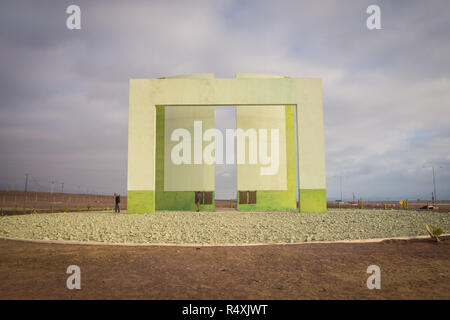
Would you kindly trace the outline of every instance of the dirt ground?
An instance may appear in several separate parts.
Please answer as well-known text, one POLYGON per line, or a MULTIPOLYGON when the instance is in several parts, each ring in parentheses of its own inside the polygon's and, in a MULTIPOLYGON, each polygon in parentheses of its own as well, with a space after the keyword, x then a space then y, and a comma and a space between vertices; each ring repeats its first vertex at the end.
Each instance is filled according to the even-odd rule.
POLYGON ((254 246, 236 247, 145 247, 45 244, 0 239, 0 299, 450 299, 450 239, 438 244, 427 240, 407 241, 394 240, 377 243, 350 244, 346 243, 254 246), (81 290, 67 290, 66 285, 67 276, 66 270, 69 265, 78 265, 81 270, 81 290), (366 288, 367 267, 374 264, 381 268, 381 290, 370 290, 366 288))

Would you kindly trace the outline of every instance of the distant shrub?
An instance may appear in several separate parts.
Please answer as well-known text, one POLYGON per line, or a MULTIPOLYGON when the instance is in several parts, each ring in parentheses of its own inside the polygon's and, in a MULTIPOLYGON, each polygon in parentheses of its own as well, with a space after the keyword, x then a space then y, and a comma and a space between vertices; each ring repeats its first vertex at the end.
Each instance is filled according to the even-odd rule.
POLYGON ((90 211, 92 207, 91 206, 89 203, 87 206, 87 210, 90 211))

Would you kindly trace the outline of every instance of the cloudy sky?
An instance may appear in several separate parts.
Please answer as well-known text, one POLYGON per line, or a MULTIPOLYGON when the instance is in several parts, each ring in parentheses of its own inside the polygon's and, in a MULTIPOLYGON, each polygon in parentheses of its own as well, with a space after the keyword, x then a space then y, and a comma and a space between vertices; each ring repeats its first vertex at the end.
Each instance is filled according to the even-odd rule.
MULTIPOLYGON (((85 191, 101 193, 126 192, 128 109, 128 84, 130 78, 150 78, 197 73, 214 73, 216 77, 234 77, 235 73, 263 73, 295 77, 318 77, 323 79, 324 116, 328 199, 340 198, 339 179, 342 175, 343 198, 360 197, 367 199, 430 199, 433 188, 431 165, 436 167, 437 199, 450 199, 450 1, 282 1, 247 0, 231 1, 26 1, 1 1, 0 15, 0 188, 24 189, 25 173, 30 173, 30 188, 48 188, 49 181, 56 181, 55 190, 59 190, 63 181, 65 191, 85 191), (81 30, 68 30, 66 9, 71 3, 81 6, 81 30), (381 7, 381 30, 368 30, 366 7, 375 3, 381 7)), ((230 180, 220 179, 223 194, 234 191, 230 180)), ((231 114, 223 111, 224 123, 234 123, 231 114)))

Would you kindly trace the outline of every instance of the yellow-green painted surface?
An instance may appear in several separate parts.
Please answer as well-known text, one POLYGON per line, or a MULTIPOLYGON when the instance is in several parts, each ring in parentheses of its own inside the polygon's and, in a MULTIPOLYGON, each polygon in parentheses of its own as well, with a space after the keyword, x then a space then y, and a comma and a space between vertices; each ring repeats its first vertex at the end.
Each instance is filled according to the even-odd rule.
POLYGON ((299 212, 327 212, 326 193, 326 189, 299 189, 299 212))
MULTIPOLYGON (((197 209, 195 202, 195 193, 191 191, 174 191, 166 192, 156 190, 156 210, 165 210, 188 211, 196 211, 197 209)), ((212 204, 209 205, 203 204, 200 205, 200 211, 215 211, 214 191, 212 204)))
MULTIPOLYGON (((195 202, 195 191, 166 191, 164 186, 165 182, 165 168, 167 164, 164 158, 168 156, 165 150, 166 145, 165 138, 166 132, 165 128, 166 120, 165 114, 167 106, 158 106, 156 112, 156 117, 157 121, 156 128, 156 183, 155 206, 156 210, 180 210, 193 211, 197 210, 195 202)), ((200 205, 200 211, 215 211, 214 196, 214 191, 213 193, 213 203, 210 205, 200 205)), ((205 189, 202 188, 196 191, 213 191, 213 189, 205 189)), ((213 185, 214 187, 214 167, 212 173, 213 185)))
MULTIPOLYGON (((239 204, 239 193, 237 193, 238 200, 237 203, 237 209, 241 211, 262 211, 285 210, 296 210, 296 176, 295 153, 295 135, 294 112, 294 107, 291 105, 284 107, 285 118, 285 125, 282 126, 285 128, 285 156, 281 158, 285 159, 286 181, 287 190, 257 190, 257 199, 256 204, 239 204)), ((248 191, 243 189, 239 191, 248 191)))
MULTIPOLYGON (((277 191, 288 190, 287 181, 286 140, 289 134, 294 140, 294 149, 289 151, 295 156, 295 131, 286 132, 287 115, 285 106, 236 106, 236 128, 241 129, 244 134, 248 130, 254 130, 257 132, 256 143, 256 152, 258 163, 254 164, 250 163, 249 154, 250 146, 250 138, 245 136, 245 148, 243 148, 245 156, 245 163, 241 164, 238 162, 236 166, 237 178, 237 190, 258 190, 277 191), (277 166, 278 171, 274 174, 261 174, 261 170, 268 170, 272 166, 269 164, 261 164, 260 151, 261 146, 260 141, 262 139, 260 130, 266 130, 267 153, 270 158, 272 149, 278 145, 278 164, 273 163, 272 167, 277 166), (278 136, 276 143, 272 143, 272 130, 277 130, 278 136)), ((236 154, 240 155, 240 139, 236 138, 236 154)), ((293 118, 288 120, 294 125, 293 107, 289 114, 293 118)))
POLYGON ((127 197, 127 213, 131 214, 134 213, 155 213, 155 190, 128 190, 127 197))
MULTIPOLYGON (((158 126, 163 125, 164 131, 163 140, 157 140, 157 149, 160 142, 164 143, 164 149, 160 150, 164 153, 164 191, 183 191, 214 190, 215 186, 215 164, 208 164, 203 160, 201 164, 194 164, 194 153, 196 145, 194 141, 194 121, 201 122, 203 135, 208 129, 214 129, 214 108, 202 106, 187 106, 183 107, 175 106, 159 106, 157 108, 157 135, 158 133, 158 126), (183 129, 188 131, 191 137, 190 148, 190 155, 191 164, 185 164, 177 165, 172 161, 171 154, 173 148, 182 142, 176 141, 171 141, 171 134, 177 129, 183 129), (164 117, 158 117, 158 111, 162 107, 164 110, 164 117)), ((202 135, 200 151, 203 157, 203 151, 208 145, 216 143, 212 141, 205 142, 202 135)))

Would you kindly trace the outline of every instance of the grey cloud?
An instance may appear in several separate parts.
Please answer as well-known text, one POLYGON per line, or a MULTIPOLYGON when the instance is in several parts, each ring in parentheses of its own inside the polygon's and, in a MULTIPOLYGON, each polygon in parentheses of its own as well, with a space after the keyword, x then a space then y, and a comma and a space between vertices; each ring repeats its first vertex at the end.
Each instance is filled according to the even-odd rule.
MULTIPOLYGON (((444 163, 437 182, 442 196, 450 198, 449 166, 450 156, 449 108, 450 98, 450 45, 448 40, 450 4, 446 1, 394 1, 266 1, 77 1, 82 10, 82 31, 70 31, 65 28, 65 8, 71 1, 8 1, 0 3, 0 143, 2 148, 0 182, 6 185, 19 182, 26 171, 47 180, 50 176, 69 183, 97 186, 99 190, 124 192, 126 187, 128 108, 128 78, 149 78, 192 73, 214 73, 219 77, 233 77, 236 72, 270 73, 295 77, 319 77, 323 79, 325 134, 329 196, 335 197, 334 178, 342 173, 345 177, 346 196, 351 196, 349 189, 367 197, 413 197, 428 194, 429 177, 423 163, 444 163), (372 3, 380 4, 383 30, 369 31, 365 26, 365 9, 372 3)), ((233 183, 221 176, 216 182, 229 187, 233 183)))

